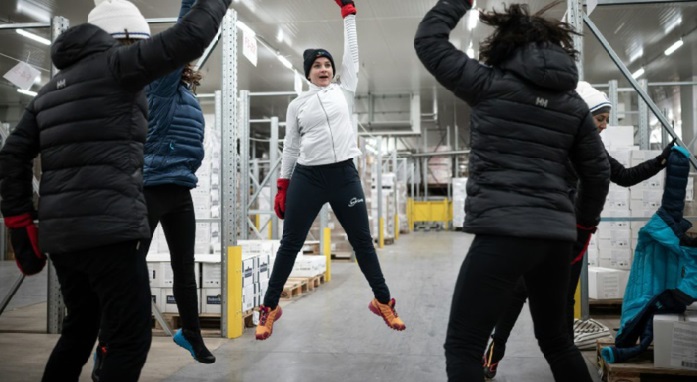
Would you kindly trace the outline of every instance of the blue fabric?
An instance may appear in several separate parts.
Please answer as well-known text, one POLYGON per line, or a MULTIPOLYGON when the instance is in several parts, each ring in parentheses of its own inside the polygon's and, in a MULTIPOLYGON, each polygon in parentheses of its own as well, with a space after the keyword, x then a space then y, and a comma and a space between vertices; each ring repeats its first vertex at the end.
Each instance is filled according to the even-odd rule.
MULTIPOLYGON (((144 183, 145 187, 166 184, 175 184, 191 188, 195 188, 198 180, 195 173, 200 166, 204 155, 203 141, 205 124, 202 111, 199 103, 195 96, 181 79, 182 67, 151 83, 147 88, 147 92, 149 113, 148 118, 149 126, 144 156, 144 183)), ((179 20, 185 17, 195 0, 183 0, 180 11, 179 20)))
POLYGON ((663 304, 667 291, 677 289, 693 298, 697 298, 697 250, 685 234, 692 224, 683 218, 684 201, 690 165, 688 151, 676 145, 671 153, 666 170, 666 178, 661 207, 640 231, 628 282, 623 300, 621 320, 614 347, 605 349, 601 352, 608 363, 621 362, 639 354, 649 346, 653 338, 652 318, 655 313, 665 313, 680 312, 677 308, 663 304), (640 344, 636 345, 637 339, 641 339, 640 344))

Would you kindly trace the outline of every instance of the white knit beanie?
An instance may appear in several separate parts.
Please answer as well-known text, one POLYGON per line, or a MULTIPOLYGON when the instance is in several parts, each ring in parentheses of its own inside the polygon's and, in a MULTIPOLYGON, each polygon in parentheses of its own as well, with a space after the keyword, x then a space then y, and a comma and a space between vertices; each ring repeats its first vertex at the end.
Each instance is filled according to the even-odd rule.
POLYGON ((115 38, 146 39, 150 37, 150 29, 148 24, 143 16, 135 5, 128 1, 124 0, 94 0, 96 7, 88 14, 88 22, 101 28, 115 38))
POLYGON ((606 94, 594 88, 587 82, 583 81, 579 81, 577 85, 576 91, 583 99, 587 104, 592 114, 593 113, 604 108, 611 108, 612 106, 606 94))

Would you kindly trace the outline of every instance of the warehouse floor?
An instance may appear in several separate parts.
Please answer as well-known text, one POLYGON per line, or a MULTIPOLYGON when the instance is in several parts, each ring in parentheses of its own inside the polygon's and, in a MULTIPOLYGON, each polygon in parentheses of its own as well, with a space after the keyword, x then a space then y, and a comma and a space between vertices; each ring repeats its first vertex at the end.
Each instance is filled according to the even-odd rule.
MULTIPOLYGON (((394 245, 385 246, 379 253, 386 279, 397 302, 397 310, 408 326, 404 333, 389 330, 382 320, 366 309, 372 294, 356 264, 345 262, 332 262, 332 281, 322 285, 313 292, 286 303, 283 318, 277 322, 272 338, 262 342, 255 340, 253 328, 246 329, 243 336, 237 339, 206 338, 206 343, 218 360, 212 365, 198 364, 168 337, 156 336, 141 376, 141 381, 253 381, 257 382, 290 381, 390 381, 417 382, 446 380, 443 345, 451 297, 456 277, 473 236, 449 231, 403 234, 394 245)), ((0 318, 0 381, 36 381, 41 379, 43 367, 58 336, 46 334, 46 271, 41 274, 27 279, 0 318)), ((534 338, 529 311, 525 308, 508 343, 506 359, 501 363, 496 381, 537 382, 554 381, 534 338)), ((0 262, 0 298, 5 296, 18 276, 14 262, 0 262)), ((584 355, 594 379, 599 380, 593 361, 595 351, 585 351, 584 355)), ((90 358, 79 381, 88 381, 92 363, 90 358)))

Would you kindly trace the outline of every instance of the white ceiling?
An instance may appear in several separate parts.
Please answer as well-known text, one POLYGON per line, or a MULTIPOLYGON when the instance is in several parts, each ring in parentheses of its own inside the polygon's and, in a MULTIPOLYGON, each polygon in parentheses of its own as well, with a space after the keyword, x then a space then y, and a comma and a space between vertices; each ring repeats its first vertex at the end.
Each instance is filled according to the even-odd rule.
MULTIPOLYGON (((624 62, 632 72, 642 65, 646 68, 645 76, 650 82, 663 81, 691 80, 697 73, 697 1, 677 1, 669 3, 658 1, 651 4, 599 6, 590 16, 624 62), (670 57, 665 57, 662 52, 683 34, 684 46, 670 57), (644 50, 641 57, 635 53, 644 50)), ((431 0, 356 0, 361 67, 359 93, 389 94, 418 92, 422 94, 422 105, 430 105, 434 86, 438 88, 439 102, 459 105, 448 92, 438 86, 416 58, 413 48, 413 37, 420 19, 437 1, 431 0)), ((232 6, 238 13, 238 17, 291 62, 294 67, 302 71, 302 51, 307 48, 324 47, 339 60, 343 49, 343 32, 339 10, 333 0, 235 0, 232 6), (284 41, 277 40, 278 30, 283 30, 284 41)), ((2 0, 0 4, 0 23, 47 21, 53 16, 64 16, 74 25, 85 22, 87 14, 93 6, 92 0, 2 0)), ((294 78, 292 72, 284 67, 271 51, 260 44, 258 64, 255 68, 239 53, 238 88, 254 91, 293 91, 294 78)), ((12 30, 0 30, 0 72, 4 73, 22 59, 43 70, 43 82, 47 78, 50 65, 47 47, 24 38, 12 30)), ((584 64, 586 80, 598 84, 621 76, 601 46, 586 28, 584 48, 584 64)), ((134 0, 146 18, 177 17, 179 6, 178 0, 134 0)), ((288 97, 268 97, 254 102, 251 117, 258 118, 277 115, 284 119, 288 97)), ((472 40, 476 52, 479 42, 491 31, 480 24, 472 31, 467 30, 467 20, 463 19, 451 36, 452 41, 464 50, 472 40)), ((199 92, 211 92, 220 88, 220 45, 204 67, 206 76, 199 92)), ((4 79, 0 79, 0 105, 27 103, 29 98, 14 91, 4 79)), ((504 2, 492 0, 478 0, 476 6, 483 9, 500 8, 504 2)), ((562 18, 567 5, 561 4, 550 10, 549 17, 562 18)), ((547 5, 548 1, 527 1, 533 11, 547 5)), ((161 31, 167 24, 152 25, 153 32, 161 31)), ((48 29, 32 30, 47 37, 48 29)), ((600 3, 618 3, 611 0, 599 0, 600 3)))

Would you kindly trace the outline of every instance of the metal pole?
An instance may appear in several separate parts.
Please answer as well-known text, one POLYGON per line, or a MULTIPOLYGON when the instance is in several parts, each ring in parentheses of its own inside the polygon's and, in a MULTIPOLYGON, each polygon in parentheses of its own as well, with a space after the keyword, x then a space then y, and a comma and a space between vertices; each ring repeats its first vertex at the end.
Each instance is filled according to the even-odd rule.
MULTIPOLYGON (((47 296, 47 332, 51 334, 59 334, 62 330, 64 317, 66 312, 64 303, 60 289, 60 284, 57 277, 55 269, 49 256, 47 271, 47 275, 48 279, 47 284, 48 291, 47 296)), ((69 28, 69 21, 65 18, 58 16, 52 18, 51 31, 51 41, 55 41, 61 33, 69 28)), ((58 73, 58 69, 52 64, 52 77, 58 73)))
POLYGON ((249 125, 250 103, 250 96, 248 90, 240 90, 239 95, 239 108, 240 122, 239 131, 240 135, 239 140, 239 170, 241 175, 240 180, 240 206, 242 209, 241 213, 240 228, 239 234, 241 239, 249 239, 249 228, 248 219, 250 180, 249 167, 250 123, 249 125))
POLYGON ((228 294, 228 284, 234 280, 228 280, 228 267, 227 252, 228 248, 236 245, 238 238, 237 232, 241 215, 241 204, 238 197, 240 179, 248 175, 240 176, 238 169, 238 134, 237 69, 237 13, 233 10, 229 10, 223 21, 223 28, 222 37, 223 41, 222 64, 222 84, 221 111, 222 115, 221 136, 221 155, 222 163, 220 184, 221 182, 221 274, 222 301, 221 308, 221 335, 226 338, 228 334, 228 305, 231 298, 228 294))
POLYGON ((376 189, 377 201, 377 211, 378 237, 379 243, 380 245, 383 238, 384 240, 384 232, 383 228, 380 223, 381 223, 383 218, 382 209, 383 202, 382 193, 382 137, 378 136, 376 139, 377 151, 376 172, 375 176, 377 181, 376 189))
POLYGON ((572 36, 574 48, 578 51, 577 66, 579 80, 584 80, 583 53, 583 26, 582 17, 583 13, 582 2, 581 0, 567 0, 567 19, 569 24, 573 26, 575 30, 579 35, 574 35, 572 36))
MULTIPOLYGON (((638 125, 639 145, 641 150, 650 150, 650 132, 648 116, 648 111, 647 104, 639 96, 638 100, 639 118, 638 125)), ((647 80, 642 78, 639 82, 639 86, 643 89, 647 89, 647 80)))
MULTIPOLYGON (((279 133, 279 121, 278 117, 271 117, 271 132, 269 155, 270 163, 272 164, 272 168, 269 175, 270 181, 270 201, 273 207, 277 191, 276 184, 277 184, 278 174, 277 166, 273 166, 278 161, 279 133)), ((271 232, 272 239, 279 239, 279 220, 275 213, 271 215, 271 223, 272 221, 271 232)))
POLYGON ((612 126, 617 126, 619 122, 618 113, 619 112, 618 107, 619 103, 618 96, 618 80, 609 80, 609 87, 608 96, 612 106, 610 113, 610 117, 609 124, 612 126))
MULTIPOLYGON (((602 34, 591 20, 584 13, 583 19, 586 24, 606 50, 613 61, 640 96, 648 105, 650 109, 658 119, 670 135, 670 136, 676 140, 676 144, 689 150, 675 132, 666 118, 660 111, 657 106, 642 87, 637 82, 623 63, 616 54, 602 34)), ((694 168, 697 168, 697 161, 692 153, 689 158, 691 163, 694 168)))

